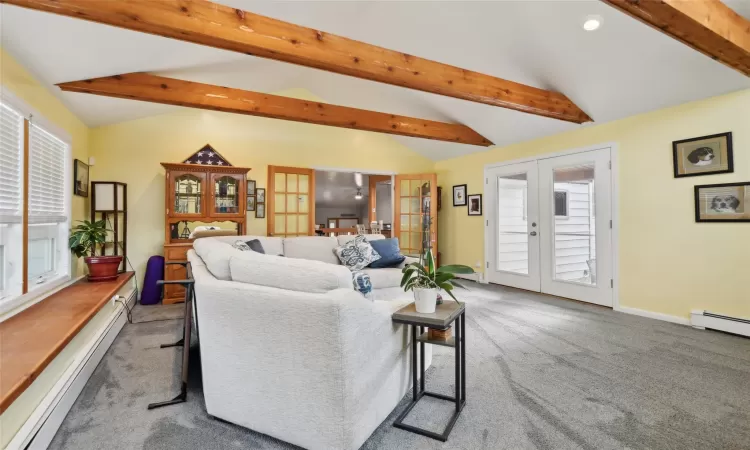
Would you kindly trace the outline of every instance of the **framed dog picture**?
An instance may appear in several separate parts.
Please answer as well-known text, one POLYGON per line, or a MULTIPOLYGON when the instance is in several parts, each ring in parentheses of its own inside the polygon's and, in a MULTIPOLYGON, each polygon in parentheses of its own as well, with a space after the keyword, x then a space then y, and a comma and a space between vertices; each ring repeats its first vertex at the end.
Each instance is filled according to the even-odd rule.
POLYGON ((467 193, 467 184, 461 185, 453 185, 453 206, 466 206, 467 204, 466 191, 467 193))
POLYGON ((474 194, 468 196, 468 216, 482 216, 482 194, 474 194))
POLYGON ((695 203, 695 216, 696 222, 750 222, 750 181, 741 183, 716 184, 710 185, 698 185, 694 187, 695 203))
POLYGON ((673 142, 674 178, 708 175, 733 172, 732 133, 728 132, 719 134, 688 139, 673 142))

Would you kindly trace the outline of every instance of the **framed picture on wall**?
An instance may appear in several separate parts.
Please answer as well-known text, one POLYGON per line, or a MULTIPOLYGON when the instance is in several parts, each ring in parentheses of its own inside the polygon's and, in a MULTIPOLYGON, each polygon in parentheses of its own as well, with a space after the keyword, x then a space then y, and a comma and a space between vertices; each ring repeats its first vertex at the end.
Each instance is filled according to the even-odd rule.
POLYGON ((673 154, 674 174, 675 178, 716 174, 733 172, 732 132, 724 133, 688 139, 673 142, 673 154))
POLYGON ((750 180, 749 182, 705 185, 698 185, 694 186, 695 206, 695 222, 750 222, 750 180))
POLYGON ((257 188, 256 191, 256 202, 259 204, 264 204, 265 202, 265 188, 257 188))
POLYGON ((256 199, 254 195, 250 196, 251 195, 247 196, 247 211, 255 211, 256 207, 256 199))
POLYGON ((83 162, 75 158, 74 163, 74 194, 80 196, 84 197, 88 197, 89 185, 89 166, 83 162))
POLYGON ((265 210, 265 204, 258 204, 256 205, 255 216, 257 218, 265 218, 266 215, 265 210))
POLYGON ((453 185, 453 206, 466 206, 467 204, 466 194, 467 190, 467 184, 460 185, 453 185))
POLYGON ((482 216, 482 194, 474 194, 468 196, 468 216, 482 216))
POLYGON ((247 180, 247 195, 250 196, 255 196, 256 194, 256 181, 254 180, 247 180))

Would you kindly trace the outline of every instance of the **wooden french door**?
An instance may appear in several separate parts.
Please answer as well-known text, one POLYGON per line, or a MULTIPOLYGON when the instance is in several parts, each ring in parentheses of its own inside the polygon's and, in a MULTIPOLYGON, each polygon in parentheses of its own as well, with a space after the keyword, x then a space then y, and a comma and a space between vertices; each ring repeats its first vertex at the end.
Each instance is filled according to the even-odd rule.
POLYGON ((423 249, 431 248, 437 258, 437 174, 414 174, 412 175, 395 175, 394 221, 393 236, 398 237, 401 250, 403 254, 411 256, 419 256, 423 249))
POLYGON ((267 211, 267 235, 284 237, 314 235, 315 201, 315 174, 314 169, 276 166, 268 166, 267 211))

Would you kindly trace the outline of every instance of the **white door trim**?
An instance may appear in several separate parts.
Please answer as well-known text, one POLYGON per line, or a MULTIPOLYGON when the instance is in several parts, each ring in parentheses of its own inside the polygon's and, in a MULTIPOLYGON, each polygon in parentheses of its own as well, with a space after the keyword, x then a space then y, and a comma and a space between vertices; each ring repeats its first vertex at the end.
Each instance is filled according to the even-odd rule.
MULTIPOLYGON (((589 146, 542 154, 536 156, 486 164, 483 171, 485 182, 483 186, 483 198, 487 198, 488 172, 491 168, 539 160, 609 148, 612 167, 611 182, 611 212, 613 224, 611 234, 612 263, 613 289, 613 310, 621 310, 619 300, 620 273, 619 254, 619 224, 620 220, 619 205, 619 144, 614 141, 589 146)), ((484 257, 485 265, 482 271, 486 274, 482 277, 487 280, 486 272, 489 264, 491 250, 489 246, 490 240, 489 218, 485 216, 484 243, 484 257)))

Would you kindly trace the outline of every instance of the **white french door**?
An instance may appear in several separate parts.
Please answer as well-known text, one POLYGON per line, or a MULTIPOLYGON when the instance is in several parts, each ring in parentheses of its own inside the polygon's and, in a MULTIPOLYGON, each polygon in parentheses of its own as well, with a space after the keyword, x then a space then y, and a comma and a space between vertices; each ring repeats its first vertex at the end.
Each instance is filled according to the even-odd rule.
POLYGON ((611 234, 611 191, 610 148, 546 158, 488 169, 486 187, 488 259, 487 264, 488 281, 496 283, 608 306, 613 305, 613 264, 611 234))
POLYGON ((490 231, 488 238, 489 248, 494 250, 488 257, 487 265, 488 281, 504 285, 535 291, 540 291, 540 279, 538 209, 538 166, 536 161, 493 168, 488 174, 485 208, 490 231))

